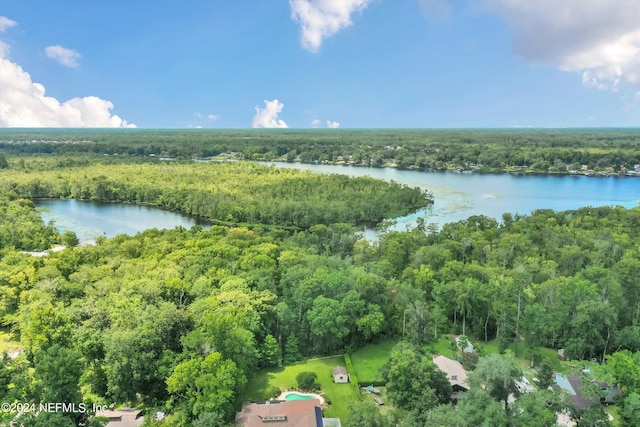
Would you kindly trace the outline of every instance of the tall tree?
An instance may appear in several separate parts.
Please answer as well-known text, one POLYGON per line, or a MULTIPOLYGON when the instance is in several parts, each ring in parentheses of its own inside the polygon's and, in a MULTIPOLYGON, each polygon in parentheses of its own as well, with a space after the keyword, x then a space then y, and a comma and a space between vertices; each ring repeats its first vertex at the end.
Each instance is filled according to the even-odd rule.
POLYGON ((515 357, 509 351, 505 355, 493 354, 479 359, 476 370, 469 375, 469 380, 471 387, 483 388, 492 397, 496 400, 502 402, 506 411, 508 411, 508 405, 509 395, 513 394, 515 396, 519 395, 519 391, 516 385, 516 381, 522 377, 522 372, 515 357))
POLYGON ((220 352, 213 352, 204 358, 198 357, 183 362, 174 369, 173 373, 167 380, 168 391, 172 394, 175 407, 179 410, 184 411, 191 420, 196 419, 206 413, 221 413, 225 418, 231 416, 234 412, 233 404, 236 394, 246 383, 246 378, 233 361, 223 358, 220 352))
POLYGON ((445 374, 437 368, 431 359, 423 354, 414 346, 406 342, 400 342, 393 348, 389 361, 381 370, 381 375, 385 380, 389 397, 398 408, 405 409, 410 411, 419 409, 422 414, 439 404, 448 403, 452 392, 451 386, 445 374))

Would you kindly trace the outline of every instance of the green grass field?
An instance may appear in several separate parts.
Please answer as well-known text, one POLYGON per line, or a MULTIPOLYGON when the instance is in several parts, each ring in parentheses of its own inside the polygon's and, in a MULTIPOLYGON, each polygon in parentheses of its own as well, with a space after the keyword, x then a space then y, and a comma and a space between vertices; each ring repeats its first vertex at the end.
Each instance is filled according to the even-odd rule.
POLYGON ((456 358, 456 353, 451 347, 452 335, 448 334, 443 334, 445 335, 441 335, 438 341, 429 345, 431 349, 435 354, 444 356, 450 358, 456 358))
POLYGON ((384 403, 384 405, 378 407, 382 415, 386 416, 391 410, 395 409, 395 407, 389 400, 386 391, 386 387, 375 387, 382 392, 378 395, 370 393, 371 394, 363 393, 363 401, 375 403, 374 398, 377 397, 381 399, 384 403))
POLYGON ((340 418, 344 426, 348 426, 349 406, 360 399, 360 394, 352 384, 337 384, 333 382, 332 369, 336 366, 346 366, 342 356, 335 357, 309 360, 281 368, 273 368, 260 370, 253 379, 249 381, 240 397, 240 401, 264 400, 267 396, 267 389, 271 386, 275 386, 283 390, 298 387, 295 378, 298 373, 305 371, 315 372, 318 376, 318 381, 322 390, 331 400, 331 405, 324 411, 325 417, 340 418))
POLYGON ((351 354, 351 358, 354 369, 359 382, 363 384, 370 382, 377 382, 381 381, 379 374, 379 370, 389 359, 391 351, 398 341, 394 340, 388 340, 377 344, 373 344, 359 350, 351 354))

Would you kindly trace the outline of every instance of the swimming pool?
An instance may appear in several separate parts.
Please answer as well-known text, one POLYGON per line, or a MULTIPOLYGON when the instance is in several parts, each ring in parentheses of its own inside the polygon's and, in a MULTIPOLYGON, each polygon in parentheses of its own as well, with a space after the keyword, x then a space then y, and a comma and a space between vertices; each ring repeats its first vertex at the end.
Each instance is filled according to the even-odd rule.
POLYGON ((316 399, 319 398, 313 395, 303 395, 295 393, 288 393, 285 397, 286 400, 305 400, 316 399))

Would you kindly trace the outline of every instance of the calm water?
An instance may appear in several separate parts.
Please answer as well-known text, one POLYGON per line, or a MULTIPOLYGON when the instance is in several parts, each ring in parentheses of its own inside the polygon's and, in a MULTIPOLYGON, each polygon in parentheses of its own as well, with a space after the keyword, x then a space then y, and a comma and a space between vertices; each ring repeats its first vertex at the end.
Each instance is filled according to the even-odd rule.
POLYGON ((434 194, 434 204, 430 207, 408 216, 397 219, 396 229, 402 230, 414 226, 418 217, 423 217, 427 223, 434 223, 440 226, 448 222, 453 222, 465 219, 472 215, 484 215, 500 220, 504 212, 528 214, 537 209, 567 210, 587 206, 621 205, 629 208, 637 206, 640 202, 640 178, 624 177, 544 176, 507 174, 452 173, 442 172, 424 172, 400 170, 392 168, 367 168, 327 165, 311 165, 296 163, 276 163, 278 167, 299 169, 322 173, 336 173, 354 176, 365 176, 398 182, 428 190, 434 194))
MULTIPOLYGON (((504 212, 527 214, 536 209, 547 208, 557 210, 574 209, 585 206, 620 205, 630 208, 640 204, 640 178, 633 178, 569 176, 538 176, 507 174, 483 174, 404 171, 391 168, 362 168, 327 165, 311 165, 295 163, 277 163, 275 166, 324 173, 336 173, 354 176, 366 176, 403 183, 413 187, 417 186, 433 193, 435 201, 431 207, 398 219, 395 229, 402 230, 414 226, 418 217, 424 218, 427 223, 434 223, 441 227, 444 223, 462 220, 472 215, 484 215, 500 220, 504 212)), ((61 231, 73 230, 83 242, 101 235, 111 237, 123 233, 132 235, 149 228, 173 228, 177 226, 188 228, 198 224, 195 219, 178 214, 154 208, 122 204, 86 202, 71 200, 42 200, 35 203, 44 209, 42 215, 45 222, 52 220, 61 231)), ((374 232, 366 231, 365 236, 371 239, 376 239, 374 232)))
POLYGON ((312 395, 303 395, 295 393, 288 393, 285 398, 285 400, 308 400, 315 399, 318 398, 312 395))
POLYGON ((36 200, 35 205, 42 208, 42 217, 45 222, 52 221, 61 232, 69 230, 74 231, 81 241, 91 240, 99 236, 113 237, 119 234, 133 235, 146 229, 156 228, 161 229, 170 229, 180 226, 188 229, 195 225, 205 225, 192 218, 175 213, 155 208, 125 204, 111 203, 104 203, 70 200, 36 200))

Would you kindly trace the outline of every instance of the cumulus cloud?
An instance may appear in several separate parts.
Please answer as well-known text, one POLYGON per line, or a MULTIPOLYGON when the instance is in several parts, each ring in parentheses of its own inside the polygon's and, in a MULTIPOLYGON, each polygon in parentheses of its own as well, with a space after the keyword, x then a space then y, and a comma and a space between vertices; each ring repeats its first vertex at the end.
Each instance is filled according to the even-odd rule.
POLYGON ((283 111, 284 104, 279 102, 277 98, 271 101, 264 100, 265 107, 263 108, 257 106, 255 107, 256 113, 252 120, 252 128, 288 128, 287 124, 282 120, 278 118, 278 114, 283 111))
MULTIPOLYGON (((116 115, 112 115, 113 104, 109 101, 94 96, 78 97, 62 102, 53 97, 45 95, 45 86, 32 80, 31 75, 24 71, 22 67, 8 59, 9 46, 0 39, 0 127, 136 127, 130 123, 116 115)), ((80 56, 76 52, 56 45, 46 49, 47 56, 52 57, 60 61, 66 61, 69 67, 80 56)), ((0 16, 0 33, 18 24, 6 17, 0 16)))
POLYGON ((338 128, 340 127, 340 123, 336 121, 332 121, 328 120, 326 122, 327 127, 330 128, 338 128))
POLYGON ((219 118, 218 115, 214 114, 208 114, 207 119, 208 117, 208 119, 213 121, 218 119, 219 118))
POLYGON ((291 15, 292 19, 298 22, 301 27, 301 41, 303 48, 313 52, 317 52, 325 38, 332 36, 342 29, 346 28, 352 25, 351 16, 354 12, 361 11, 367 7, 371 0, 290 0, 291 15))
POLYGON ((55 46, 50 46, 45 48, 45 52, 46 56, 57 61, 58 62, 63 65, 72 68, 79 67, 78 59, 82 56, 78 52, 72 49, 65 48, 61 46, 57 45, 55 46))
POLYGON ((514 31, 513 52, 528 62, 555 66, 563 70, 581 72, 584 85, 602 89, 617 90, 622 84, 640 86, 640 0, 614 1, 609 0, 569 1, 486 0, 488 7, 498 13, 514 31))
POLYGON ((318 128, 320 126, 321 122, 321 120, 319 119, 315 119, 311 121, 311 126, 314 128, 318 128))
POLYGON ((17 24, 16 22, 6 17, 2 16, 0 16, 0 33, 5 31, 9 28, 16 26, 17 24))
POLYGON ((74 98, 62 103, 55 98, 45 95, 45 87, 41 84, 32 81, 31 76, 18 65, 1 56, 0 61, 0 127, 136 127, 118 116, 110 114, 114 104, 106 100, 93 96, 74 98))

